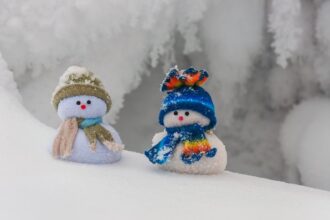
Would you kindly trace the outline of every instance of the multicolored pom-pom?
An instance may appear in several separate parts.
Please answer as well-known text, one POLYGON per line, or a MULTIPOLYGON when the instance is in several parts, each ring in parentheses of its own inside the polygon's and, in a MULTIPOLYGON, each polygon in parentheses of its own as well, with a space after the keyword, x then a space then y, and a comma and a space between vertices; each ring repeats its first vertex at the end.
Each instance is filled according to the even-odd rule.
POLYGON ((176 68, 174 68, 170 69, 161 85, 161 90, 162 92, 166 91, 170 91, 179 88, 183 86, 190 86, 188 87, 196 86, 200 86, 204 84, 207 80, 209 75, 208 75, 207 71, 203 70, 198 70, 192 67, 185 70, 181 71, 180 71, 176 68))

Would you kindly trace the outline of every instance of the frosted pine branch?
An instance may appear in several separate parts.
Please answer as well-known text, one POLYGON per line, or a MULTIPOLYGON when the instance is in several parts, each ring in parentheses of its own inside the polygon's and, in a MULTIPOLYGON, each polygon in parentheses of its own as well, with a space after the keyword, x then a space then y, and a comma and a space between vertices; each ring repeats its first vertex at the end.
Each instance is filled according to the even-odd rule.
POLYGON ((271 6, 271 11, 269 17, 269 31, 274 34, 274 39, 271 45, 274 49, 277 56, 277 63, 284 68, 287 66, 289 59, 292 59, 299 45, 302 32, 302 30, 298 23, 300 17, 301 9, 301 4, 300 0, 273 0, 271 6))

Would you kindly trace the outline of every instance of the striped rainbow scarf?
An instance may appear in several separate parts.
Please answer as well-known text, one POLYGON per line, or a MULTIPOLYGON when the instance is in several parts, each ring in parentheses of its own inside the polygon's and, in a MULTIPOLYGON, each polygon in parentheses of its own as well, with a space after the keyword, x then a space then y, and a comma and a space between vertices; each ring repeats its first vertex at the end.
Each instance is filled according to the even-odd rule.
POLYGON ((205 129, 198 124, 191 124, 193 125, 182 126, 180 127, 166 128, 167 134, 161 141, 150 149, 144 152, 149 159, 152 163, 163 164, 169 161, 169 160, 173 154, 176 147, 179 143, 183 143, 183 150, 181 156, 181 160, 186 164, 191 164, 195 162, 200 160, 204 155, 207 157, 213 157, 216 155, 217 149, 211 147, 205 135, 205 129))

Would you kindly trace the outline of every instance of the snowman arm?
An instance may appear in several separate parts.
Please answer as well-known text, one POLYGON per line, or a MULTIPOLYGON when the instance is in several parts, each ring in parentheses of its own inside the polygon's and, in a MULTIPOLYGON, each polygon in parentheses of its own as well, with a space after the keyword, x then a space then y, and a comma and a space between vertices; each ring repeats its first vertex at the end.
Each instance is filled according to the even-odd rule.
POLYGON ((161 131, 163 132, 156 133, 152 139, 152 146, 153 146, 159 143, 167 134, 167 132, 165 131, 161 131))

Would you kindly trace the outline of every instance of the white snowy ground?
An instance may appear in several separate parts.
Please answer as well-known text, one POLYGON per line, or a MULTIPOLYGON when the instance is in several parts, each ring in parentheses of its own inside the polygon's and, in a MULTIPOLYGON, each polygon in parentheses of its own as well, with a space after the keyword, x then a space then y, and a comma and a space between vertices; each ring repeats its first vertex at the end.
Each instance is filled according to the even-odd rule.
POLYGON ((0 176, 0 219, 10 220, 15 219, 58 219, 189 219, 300 219, 330 219, 330 193, 325 191, 228 172, 215 176, 204 176, 182 175, 159 170, 150 165, 143 155, 125 151, 121 162, 111 165, 85 165, 54 160, 47 152, 46 148, 54 134, 54 130, 37 121, 8 91, 0 87, 0 98, 1 102, 0 115, 0 176))

